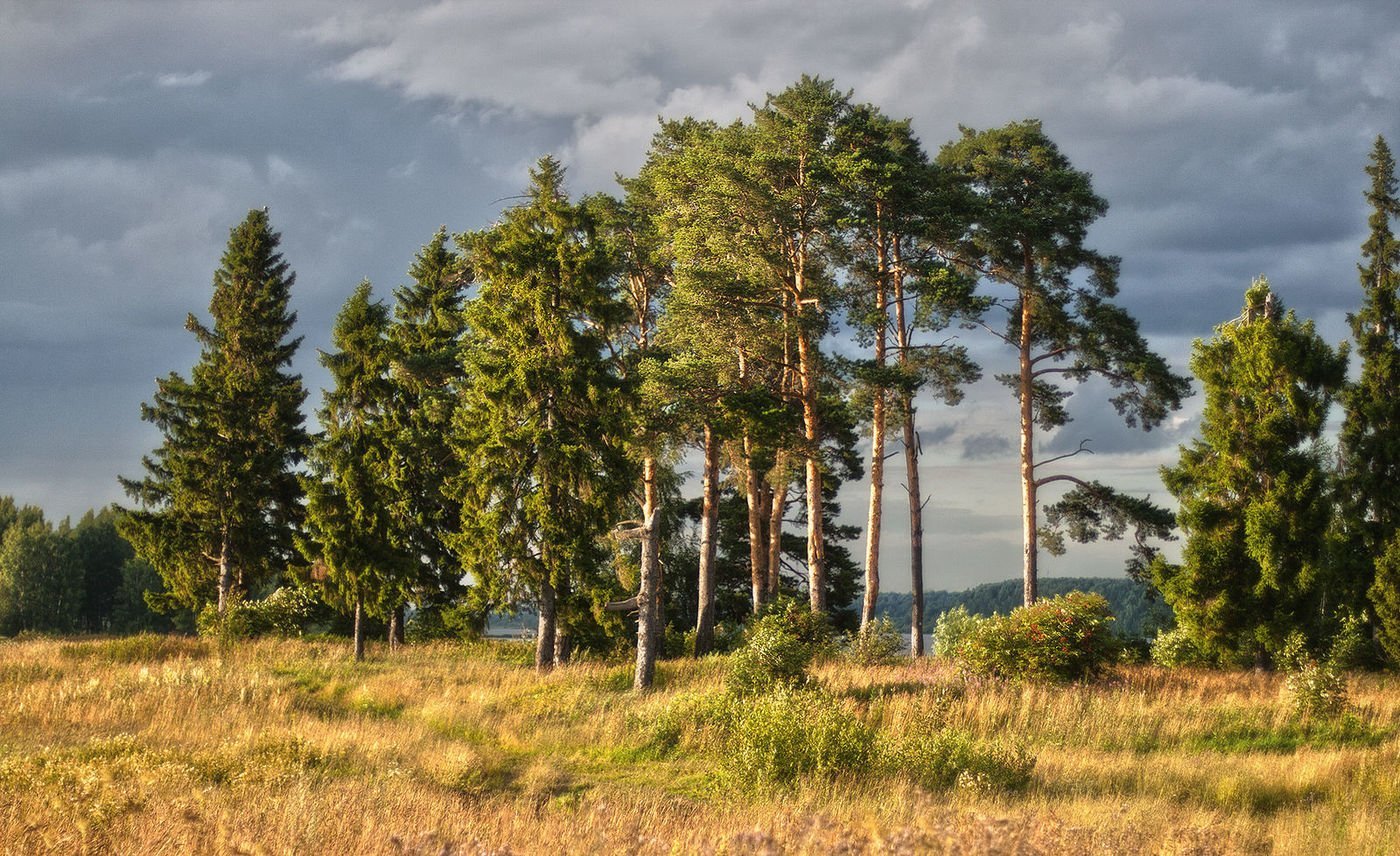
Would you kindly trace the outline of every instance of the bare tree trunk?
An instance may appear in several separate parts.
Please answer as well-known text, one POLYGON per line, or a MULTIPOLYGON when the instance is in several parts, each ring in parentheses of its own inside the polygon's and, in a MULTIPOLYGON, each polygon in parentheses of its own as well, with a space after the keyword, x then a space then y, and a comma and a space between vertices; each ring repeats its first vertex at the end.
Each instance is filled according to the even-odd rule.
POLYGON ((401 603, 390 613, 390 621, 388 631, 388 641, 390 653, 394 653, 404 644, 405 634, 405 605, 401 603))
POLYGON ((573 642, 567 621, 571 591, 571 580, 567 574, 561 572, 559 581, 555 586, 555 626, 553 662, 556 667, 566 664, 572 659, 573 642))
POLYGON ((910 637, 911 654, 915 657, 924 656, 924 605, 922 501, 919 477, 919 442, 915 425, 913 396, 906 396, 903 435, 905 450, 906 476, 910 518, 910 562, 912 603, 910 637))
POLYGON ((770 599, 776 598, 781 589, 782 547, 783 521, 789 493, 789 483, 786 471, 786 455, 780 452, 774 476, 775 482, 772 487, 767 529, 768 538, 767 551, 768 577, 767 586, 770 599))
POLYGON ((708 653, 714 646, 715 569, 714 565, 718 508, 719 449, 710 424, 704 428, 704 467, 702 487, 702 510, 700 528, 698 583, 698 603, 694 655, 698 657, 708 653))
POLYGON ((763 537, 763 521, 766 510, 762 500, 762 482, 756 467, 754 445, 746 431, 743 443, 745 462, 745 486, 748 514, 748 529, 752 598, 752 611, 756 615, 767 598, 766 583, 766 542, 763 537))
POLYGON ((546 576, 542 583, 540 591, 536 642, 535 665, 537 672, 543 673, 551 670, 554 665, 556 641, 556 592, 546 576))
MULTIPOLYGON (((910 635, 910 650, 913 657, 922 657, 924 653, 924 589, 922 499, 919 472, 920 445, 916 427, 914 395, 906 392, 902 397, 904 454, 906 466, 906 488, 909 504, 910 526, 910 565, 912 601, 910 635)), ((907 318, 900 247, 896 242, 894 249, 893 299, 899 363, 905 367, 909 362, 914 328, 907 318)))
POLYGON ((638 599, 637 653, 634 676, 634 689, 643 690, 651 687, 654 679, 659 633, 660 598, 662 583, 659 556, 659 535, 657 526, 658 498, 656 475, 657 462, 654 457, 649 456, 643 460, 643 515, 641 553, 641 577, 638 599))
POLYGON ((826 608, 826 580, 822 482, 821 442, 822 438, 818 405, 817 353, 808 333, 800 328, 797 333, 800 384, 803 413, 804 439, 806 443, 806 481, 808 524, 807 558, 811 609, 815 612, 824 612, 826 608))
POLYGON ((362 601, 357 599, 354 611, 354 622, 353 641, 354 661, 361 662, 365 659, 365 620, 362 601))
POLYGON ((879 590, 879 556, 882 516, 886 435, 886 394, 880 374, 886 366, 888 312, 886 278, 889 268, 883 232, 877 231, 877 263, 875 299, 879 317, 875 326, 874 355, 877 378, 872 407, 871 438, 870 494, 867 525, 867 539, 865 561, 865 591, 861 617, 862 630, 874 620, 879 590))
POLYGON ((233 585, 233 570, 231 565, 228 529, 224 529, 222 536, 218 565, 219 570, 217 611, 219 616, 224 616, 230 603, 233 585))
POLYGON ((1026 286, 1021 295, 1021 324, 1019 344, 1020 446, 1023 511, 1023 593, 1024 605, 1031 606, 1037 599, 1037 504, 1034 464, 1034 433, 1033 370, 1031 356, 1033 325, 1033 295, 1030 289, 1033 273, 1033 265, 1027 253, 1026 264, 1026 286))

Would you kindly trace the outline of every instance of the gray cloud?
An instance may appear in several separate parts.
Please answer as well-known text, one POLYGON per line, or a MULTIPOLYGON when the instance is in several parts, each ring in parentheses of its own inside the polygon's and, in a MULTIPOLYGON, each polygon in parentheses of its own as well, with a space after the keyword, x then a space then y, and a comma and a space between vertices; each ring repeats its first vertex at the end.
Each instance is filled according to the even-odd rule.
POLYGON ((978 460, 1009 455, 1013 452, 1015 447, 1010 437, 1000 433, 984 432, 964 437, 962 443, 962 457, 967 460, 978 460))

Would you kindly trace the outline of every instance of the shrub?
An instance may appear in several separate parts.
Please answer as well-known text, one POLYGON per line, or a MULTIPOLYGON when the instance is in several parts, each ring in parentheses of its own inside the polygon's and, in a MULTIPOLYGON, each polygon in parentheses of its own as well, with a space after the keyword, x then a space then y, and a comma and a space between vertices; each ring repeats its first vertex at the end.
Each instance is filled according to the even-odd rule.
POLYGON ((944 726, 942 713, 932 712, 920 718, 884 745, 882 762, 888 773, 908 778, 928 790, 944 790, 955 787, 962 791, 972 791, 980 794, 1021 789, 1029 783, 1036 758, 1024 747, 979 743, 963 732, 944 726))
POLYGON ((1333 718, 1348 710, 1348 685, 1344 669, 1358 658, 1364 642, 1361 629, 1363 619, 1345 615, 1342 622, 1342 629, 1333 640, 1326 657, 1320 660, 1308 654, 1302 634, 1295 631, 1287 640, 1279 657, 1279 661, 1286 673, 1285 690, 1291 699, 1294 715, 1307 718, 1333 718))
POLYGON ((953 657, 963 641, 976 633, 978 629, 987 619, 970 614, 964 605, 959 605, 940 614, 935 624, 932 643, 933 652, 936 656, 953 657))
POLYGON ((1198 667, 1210 665, 1210 656, 1204 651, 1185 627, 1178 627, 1158 634, 1151 644, 1151 661, 1156 665, 1169 668, 1186 667, 1198 667))
POLYGON ((1008 616, 993 616, 980 623, 957 647, 955 656, 966 670, 976 674, 1012 679, 1067 681, 1095 677, 1116 659, 1117 645, 1109 626, 1113 619, 1105 599, 1099 594, 1073 592, 1013 610, 1008 616))
POLYGON ((846 657, 853 663, 864 666, 890 665, 897 661, 904 653, 904 640, 902 635, 894 626, 888 617, 881 617, 869 623, 854 634, 847 636, 845 648, 846 657))
POLYGON ((762 696, 730 701, 736 709, 726 714, 730 722, 724 755, 726 776, 736 785, 750 789, 768 789, 790 786, 807 777, 832 779, 845 775, 862 775, 871 768, 876 757, 876 744, 873 730, 828 694, 818 690, 798 690, 782 689, 762 696))
POLYGON ((807 669, 817 653, 815 647, 795 634, 781 617, 769 615, 759 619, 750 629, 746 644, 732 655, 727 685, 734 694, 749 695, 785 688, 791 689, 805 684, 807 680, 807 669))

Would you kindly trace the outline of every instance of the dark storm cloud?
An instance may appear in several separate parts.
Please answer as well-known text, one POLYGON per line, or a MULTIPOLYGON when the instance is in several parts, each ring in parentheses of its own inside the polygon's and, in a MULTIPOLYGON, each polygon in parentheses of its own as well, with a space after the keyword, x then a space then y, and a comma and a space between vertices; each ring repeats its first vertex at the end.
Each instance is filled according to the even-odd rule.
POLYGON ((962 441, 962 457, 966 460, 980 460, 1010 455, 1015 447, 1010 437, 999 433, 983 432, 964 437, 962 441))

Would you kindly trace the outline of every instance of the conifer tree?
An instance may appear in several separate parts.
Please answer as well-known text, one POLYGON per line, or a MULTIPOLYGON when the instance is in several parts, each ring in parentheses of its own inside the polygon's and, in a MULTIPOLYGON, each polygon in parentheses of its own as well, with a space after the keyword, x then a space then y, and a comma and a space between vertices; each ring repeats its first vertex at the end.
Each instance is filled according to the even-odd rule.
POLYGON ((626 402, 619 377, 605 350, 625 311, 612 290, 612 264, 587 212, 566 199, 561 165, 552 158, 543 158, 532 171, 526 202, 508 210, 494 228, 460 237, 478 286, 465 311, 468 331, 463 350, 463 386, 451 441, 462 467, 451 487, 461 506, 461 529, 452 541, 466 571, 499 603, 533 600, 538 609, 536 667, 544 672, 566 656, 567 645, 557 643, 558 619, 575 620, 568 594, 582 596, 608 583, 602 539, 621 514, 633 474, 624 449, 626 402))
POLYGON ((1339 437, 1341 464, 1339 523, 1344 545, 1338 568, 1338 601, 1359 613, 1365 609, 1367 595, 1374 607, 1381 642, 1393 658, 1400 662, 1400 577, 1394 576, 1395 561, 1377 564, 1387 552, 1400 549, 1400 416, 1400 272, 1400 245, 1392 231, 1392 220, 1400 215, 1394 159, 1384 137, 1377 138, 1366 171, 1372 182, 1365 195, 1371 208, 1368 237, 1362 246, 1363 263, 1359 267, 1362 296, 1361 310, 1348 318, 1360 363, 1360 377, 1340 395, 1345 414, 1339 437))
POLYGON ((1346 354, 1333 349, 1314 332, 1313 325, 1286 311, 1262 277, 1246 293, 1244 311, 1239 317, 1216 328, 1215 339, 1195 342, 1191 365, 1207 396, 1198 439, 1182 449, 1179 464, 1161 469, 1163 481, 1180 503, 1178 520, 1187 540, 1179 567, 1158 559, 1153 565, 1154 580, 1182 625, 1212 656, 1225 663, 1266 663, 1295 628, 1318 640, 1323 541, 1332 509, 1319 439, 1332 398, 1344 381, 1346 354))
MULTIPOLYGON (((409 271, 411 282, 395 290, 394 318, 388 329, 392 390, 383 415, 389 442, 388 479, 395 540, 401 549, 420 559, 414 597, 427 600, 449 599, 460 592, 462 569, 447 543, 460 521, 460 506, 445 488, 458 464, 450 446, 451 421, 461 383, 460 345, 464 330, 462 306, 467 275, 445 229, 439 229, 431 241, 420 250, 409 271)), ((401 606, 391 613, 391 638, 402 632, 401 606)))
POLYGON ((278 250, 280 235, 272 230, 265 210, 253 210, 232 232, 214 279, 210 327, 190 315, 185 325, 201 343, 201 354, 188 379, 175 372, 159 380, 153 402, 142 405, 142 417, 162 431, 163 444, 143 460, 146 476, 121 482, 140 507, 123 516, 121 528, 139 556, 160 572, 173 602, 196 608, 213 600, 223 615, 233 598, 285 569, 294 556, 293 535, 301 518, 301 492, 294 469, 303 459, 309 440, 300 408, 306 396, 299 376, 287 370, 301 340, 289 337, 297 317, 287 306, 295 276, 278 250))
POLYGON ((1119 259, 1096 252, 1085 244, 1089 226, 1107 211, 1107 203, 1093 192, 1089 175, 1075 169, 1043 131, 1039 120, 1028 120, 981 132, 964 127, 962 138, 945 146, 937 160, 963 178, 974 195, 972 226, 955 253, 960 263, 975 273, 1011 287, 1010 299, 1000 300, 1008 315, 1005 329, 993 332, 1018 352, 1018 371, 998 376, 1018 397, 1022 496, 1024 603, 1036 601, 1039 525, 1038 490, 1057 481, 1075 484, 1066 512, 1088 509, 1096 513, 1078 521, 1087 528, 1108 509, 1127 514, 1137 507, 1128 497, 1065 473, 1047 473, 1035 459, 1036 430, 1052 430, 1070 421, 1063 401, 1071 394, 1059 381, 1079 382, 1098 376, 1119 391, 1109 400, 1128 425, 1151 430, 1189 393, 1189 380, 1174 374, 1164 360, 1148 348, 1133 317, 1110 300, 1116 295, 1119 259))
POLYGON ((372 298, 371 285, 363 281, 345 302, 335 321, 332 339, 335 352, 321 354, 321 363, 329 370, 334 386, 325 392, 319 416, 323 429, 310 450, 308 475, 303 479, 307 496, 305 535, 299 542, 303 555, 319 569, 328 603, 352 612, 355 618, 354 659, 363 660, 365 615, 386 618, 402 602, 415 577, 418 562, 395 542, 389 483, 391 449, 389 431, 383 415, 394 390, 389 380, 388 307, 372 298))

